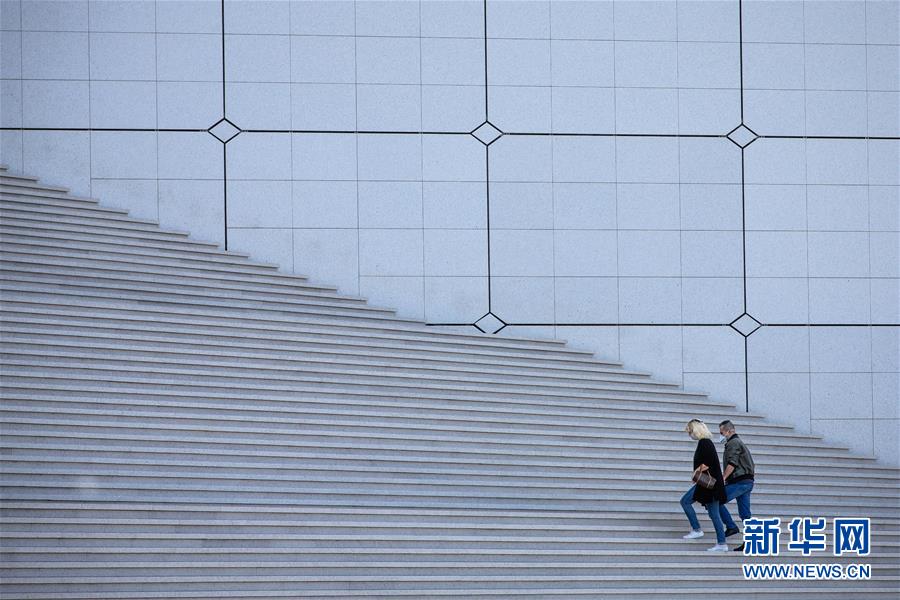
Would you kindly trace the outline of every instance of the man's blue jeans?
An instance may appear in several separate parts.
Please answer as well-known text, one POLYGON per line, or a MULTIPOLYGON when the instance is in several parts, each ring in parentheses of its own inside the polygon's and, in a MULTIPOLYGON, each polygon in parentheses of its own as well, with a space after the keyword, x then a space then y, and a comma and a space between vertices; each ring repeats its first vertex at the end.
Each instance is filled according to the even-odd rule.
MULTIPOLYGON (((717 544, 726 544, 725 529, 720 514, 721 505, 718 500, 714 500, 705 506, 716 532, 717 544)), ((701 528, 693 506, 693 496, 696 486, 692 486, 682 497, 680 501, 682 507, 686 515, 693 530, 700 530, 701 528)))
MULTIPOLYGON (((752 516, 750 506, 750 495, 754 484, 753 480, 747 479, 731 484, 726 484, 726 503, 736 498, 739 516, 742 521, 748 519, 752 516)), ((720 516, 726 527, 730 529, 736 529, 737 527, 730 513, 725 504, 720 504, 720 516)))

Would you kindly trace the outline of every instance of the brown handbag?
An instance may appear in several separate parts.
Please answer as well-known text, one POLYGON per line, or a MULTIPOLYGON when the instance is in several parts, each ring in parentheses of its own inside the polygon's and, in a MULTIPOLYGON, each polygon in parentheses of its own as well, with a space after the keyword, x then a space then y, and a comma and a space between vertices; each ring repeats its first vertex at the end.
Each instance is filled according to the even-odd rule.
POLYGON ((692 481, 698 485, 706 489, 714 489, 717 481, 708 471, 708 467, 705 469, 699 468, 695 470, 692 477, 692 481))

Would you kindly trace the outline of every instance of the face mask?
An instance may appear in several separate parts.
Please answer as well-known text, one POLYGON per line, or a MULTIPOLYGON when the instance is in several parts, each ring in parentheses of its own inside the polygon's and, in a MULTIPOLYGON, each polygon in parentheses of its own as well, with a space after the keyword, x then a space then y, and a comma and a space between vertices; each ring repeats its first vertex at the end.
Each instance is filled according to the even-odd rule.
POLYGON ((720 443, 724 443, 727 441, 727 437, 723 435, 720 435, 719 440, 720 443))

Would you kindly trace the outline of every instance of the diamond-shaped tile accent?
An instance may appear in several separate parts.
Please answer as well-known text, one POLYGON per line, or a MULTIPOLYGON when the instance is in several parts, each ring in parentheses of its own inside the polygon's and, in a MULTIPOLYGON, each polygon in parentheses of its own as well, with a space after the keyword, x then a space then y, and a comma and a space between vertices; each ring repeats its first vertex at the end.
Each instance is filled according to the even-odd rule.
POLYGON ((474 323, 474 326, 484 333, 495 334, 508 325, 501 319, 489 311, 482 317, 474 323))
POLYGON ((745 148, 759 137, 754 131, 742 123, 737 127, 727 134, 728 139, 741 148, 745 148))
POLYGON ((242 132, 240 128, 239 128, 226 118, 223 118, 208 129, 209 133, 225 144, 242 132))
POLYGON ((743 336, 748 337, 763 325, 760 322, 745 312, 729 324, 730 326, 743 336))
POLYGON ((486 121, 470 133, 485 145, 488 146, 502 136, 503 132, 501 131, 488 121, 486 121))

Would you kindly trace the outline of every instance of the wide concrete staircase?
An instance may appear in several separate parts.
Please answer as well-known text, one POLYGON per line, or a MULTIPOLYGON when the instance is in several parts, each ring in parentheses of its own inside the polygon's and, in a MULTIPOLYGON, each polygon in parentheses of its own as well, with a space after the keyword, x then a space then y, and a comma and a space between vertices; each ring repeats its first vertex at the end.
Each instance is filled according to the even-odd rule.
POLYGON ((2 556, 0 594, 4 599, 297 598, 662 599, 726 593, 735 598, 896 598, 900 587, 900 511, 898 470, 785 426, 557 342, 436 330, 382 308, 201 241, 4 169, 0 176, 0 244, 2 252, 2 556), (731 417, 754 452, 759 472, 753 499, 757 516, 872 516, 873 552, 867 558, 831 556, 831 548, 807 558, 786 549, 787 534, 778 558, 748 558, 737 552, 710 554, 712 527, 698 505, 707 537, 690 543, 680 538, 689 529, 677 501, 687 487, 694 444, 681 430, 692 416, 714 423, 731 417), (746 582, 739 565, 746 562, 872 564, 870 581, 746 582))

